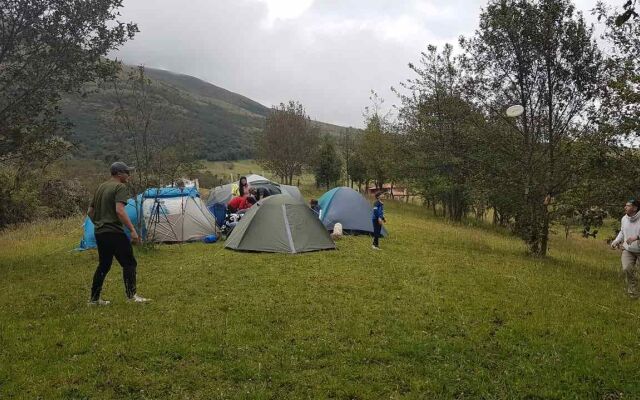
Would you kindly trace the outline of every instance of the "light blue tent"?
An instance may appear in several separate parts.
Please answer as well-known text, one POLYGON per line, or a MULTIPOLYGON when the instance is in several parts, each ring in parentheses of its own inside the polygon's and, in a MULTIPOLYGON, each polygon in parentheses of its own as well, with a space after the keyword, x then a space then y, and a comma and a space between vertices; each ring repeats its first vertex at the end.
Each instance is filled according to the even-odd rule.
MULTIPOLYGON (((329 231, 333 231, 334 225, 338 222, 342 224, 343 230, 348 233, 359 234, 373 234, 372 213, 373 206, 358 192, 348 187, 339 187, 331 190, 322 195, 318 200, 320 211, 319 218, 324 225, 329 231)), ((386 228, 382 227, 382 235, 387 236, 386 228)))
MULTIPOLYGON (((97 247, 94 229, 95 229, 94 225, 87 215, 84 221, 83 226, 83 237, 80 243, 78 250, 83 250, 92 249, 97 247)), ((138 223, 138 213, 136 209, 136 203, 134 199, 129 199, 125 207, 125 209, 131 221, 134 226, 138 223)), ((125 227, 125 234, 129 237, 131 232, 125 227)), ((140 207, 142 197, 140 194, 138 197, 138 204, 140 207)))

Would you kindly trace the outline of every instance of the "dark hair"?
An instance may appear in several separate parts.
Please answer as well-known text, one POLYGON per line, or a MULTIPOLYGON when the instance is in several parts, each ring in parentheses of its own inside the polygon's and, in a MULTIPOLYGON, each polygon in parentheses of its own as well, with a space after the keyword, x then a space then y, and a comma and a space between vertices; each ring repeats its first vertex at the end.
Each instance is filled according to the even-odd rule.
POLYGON ((245 184, 248 184, 247 179, 245 176, 241 176, 239 180, 239 194, 240 196, 244 196, 244 184, 243 186, 242 181, 244 178, 245 184))
POLYGON ((375 194, 375 198, 378 199, 383 195, 383 192, 381 191, 377 191, 375 194))
POLYGON ((318 205, 318 201, 315 199, 311 199, 310 202, 311 205, 318 205))
POLYGON ((636 209, 640 211, 640 200, 639 200, 632 198, 627 201, 627 203, 629 203, 636 207, 636 209))
POLYGON ((256 203, 256 201, 255 197, 251 196, 248 196, 246 200, 248 203, 252 204, 252 205, 256 203))

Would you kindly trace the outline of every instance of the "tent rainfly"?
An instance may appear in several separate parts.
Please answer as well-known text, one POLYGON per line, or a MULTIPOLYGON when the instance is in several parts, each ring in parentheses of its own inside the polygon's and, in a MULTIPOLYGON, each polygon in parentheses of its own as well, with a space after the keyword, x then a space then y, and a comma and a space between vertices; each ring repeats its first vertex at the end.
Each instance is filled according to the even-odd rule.
MULTIPOLYGON (((303 196, 297 186, 283 185, 273 182, 262 176, 255 174, 251 174, 245 177, 250 186, 260 191, 260 198, 280 194, 287 194, 301 202, 305 201, 303 196)), ((207 207, 211 213, 215 216, 217 223, 221 226, 224 222, 226 213, 227 205, 232 198, 234 189, 238 186, 238 181, 215 187, 211 191, 207 201, 207 207)))
MULTIPOLYGON (((196 187, 182 189, 176 188, 169 188, 149 189, 135 199, 129 199, 125 209, 135 227, 138 223, 140 213, 144 217, 141 235, 145 240, 153 242, 181 242, 203 240, 206 236, 217 233, 217 228, 214 217, 206 208, 199 197, 196 187)), ((88 217, 84 221, 83 238, 80 244, 79 250, 96 248, 94 225, 88 217)), ((125 227, 125 233, 129 236, 129 231, 125 227)))
MULTIPOLYGON (((332 231, 334 226, 338 222, 342 224, 343 230, 349 233, 359 234, 373 234, 372 213, 372 207, 368 201, 358 192, 348 187, 339 187, 331 190, 322 195, 318 200, 320 211, 319 217, 327 230, 332 231)), ((382 227, 382 235, 387 236, 386 228, 382 227)))
POLYGON ((143 195, 142 209, 146 226, 146 240, 153 242, 185 242, 202 240, 207 236, 216 233, 217 229, 215 219, 200 199, 198 191, 194 188, 188 188, 181 190, 177 188, 162 188, 160 189, 148 189, 143 195))
POLYGON ((324 227, 315 214, 306 204, 288 195, 281 194, 268 197, 260 201, 250 208, 232 232, 226 242, 225 247, 233 250, 263 252, 288 253, 296 253, 335 249, 335 244, 324 227))
MULTIPOLYGON (((269 195, 283 194, 287 194, 294 198, 304 202, 304 198, 297 186, 283 185, 273 182, 262 176, 254 174, 251 174, 246 177, 248 182, 252 187, 265 189, 269 195)), ((212 189, 207 201, 207 206, 211 207, 216 204, 223 204, 226 206, 232 198, 234 186, 237 187, 237 182, 232 182, 212 189)))

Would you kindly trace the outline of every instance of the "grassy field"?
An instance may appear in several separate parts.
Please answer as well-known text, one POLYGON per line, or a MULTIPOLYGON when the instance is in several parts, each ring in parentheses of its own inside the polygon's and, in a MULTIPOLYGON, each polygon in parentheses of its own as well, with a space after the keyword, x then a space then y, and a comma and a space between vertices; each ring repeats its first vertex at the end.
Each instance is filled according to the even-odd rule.
POLYGON ((373 252, 367 237, 349 237, 338 242, 338 251, 296 255, 245 254, 224 250, 221 244, 170 245, 139 251, 139 293, 154 300, 147 305, 125 303, 120 268, 116 263, 106 281, 104 295, 113 304, 102 308, 88 307, 86 303, 97 258, 96 252, 71 253, 80 238, 80 219, 34 224, 0 234, 0 398, 191 399, 228 398, 333 398, 342 399, 409 398, 478 399, 640 399, 640 303, 625 298, 617 253, 608 249, 602 240, 554 237, 548 260, 528 259, 520 242, 504 233, 491 229, 447 224, 417 206, 387 202, 390 237, 381 243, 383 251, 373 252))

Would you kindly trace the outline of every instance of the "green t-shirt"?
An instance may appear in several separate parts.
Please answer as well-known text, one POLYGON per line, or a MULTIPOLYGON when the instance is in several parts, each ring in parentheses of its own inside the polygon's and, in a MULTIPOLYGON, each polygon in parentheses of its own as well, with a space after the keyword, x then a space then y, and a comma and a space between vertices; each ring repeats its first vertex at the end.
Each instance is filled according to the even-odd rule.
POLYGON ((130 192, 125 184, 113 181, 108 181, 101 184, 95 192, 91 205, 94 209, 94 216, 92 220, 95 226, 95 234, 112 232, 115 233, 124 233, 124 228, 122 223, 119 219, 116 212, 116 203, 120 202, 126 204, 130 196, 130 192))

